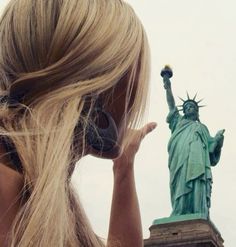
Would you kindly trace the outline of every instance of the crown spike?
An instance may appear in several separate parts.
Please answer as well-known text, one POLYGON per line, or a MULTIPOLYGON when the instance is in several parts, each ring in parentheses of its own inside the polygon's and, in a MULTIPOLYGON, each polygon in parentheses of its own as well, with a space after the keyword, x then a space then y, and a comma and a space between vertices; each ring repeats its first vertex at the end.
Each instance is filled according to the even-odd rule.
POLYGON ((190 96, 189 96, 188 92, 186 92, 187 94, 188 100, 190 100, 190 96))
POLYGON ((195 101, 198 93, 196 93, 193 99, 195 101))
POLYGON ((185 102, 185 100, 178 96, 179 99, 183 102, 185 102))
POLYGON ((198 108, 204 107, 207 105, 203 105, 199 106, 199 103, 204 99, 202 99, 198 101, 196 101, 196 100, 198 93, 196 93, 194 97, 192 98, 194 99, 191 99, 188 92, 186 90, 187 95, 187 99, 185 100, 180 97, 177 97, 183 102, 182 106, 178 106, 176 107, 181 107, 183 108, 177 111, 182 111, 184 110, 184 106, 189 102, 191 102, 195 104, 198 108))
POLYGON ((200 99, 202 100, 197 101, 197 105, 198 104, 204 100, 205 99, 200 99))

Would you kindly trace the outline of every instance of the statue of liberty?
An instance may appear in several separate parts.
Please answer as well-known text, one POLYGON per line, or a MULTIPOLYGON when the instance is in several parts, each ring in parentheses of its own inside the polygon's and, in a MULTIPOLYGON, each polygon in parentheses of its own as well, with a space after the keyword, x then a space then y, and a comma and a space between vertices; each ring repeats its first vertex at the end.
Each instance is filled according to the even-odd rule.
POLYGON ((215 137, 211 137, 207 128, 199 119, 199 115, 200 101, 196 101, 196 95, 192 100, 188 94, 186 100, 181 99, 183 102, 182 109, 178 109, 175 104, 175 101, 172 92, 170 79, 173 74, 171 69, 167 66, 161 71, 161 76, 163 77, 164 87, 166 91, 167 102, 169 107, 169 113, 167 117, 167 122, 171 131, 171 137, 168 144, 170 180, 170 186, 172 209, 172 216, 191 214, 200 214, 209 219, 209 209, 211 205, 211 197, 212 179, 211 166, 215 166, 219 161, 224 139, 224 130, 218 131, 215 137), (182 115, 178 112, 182 110, 184 115, 182 115))

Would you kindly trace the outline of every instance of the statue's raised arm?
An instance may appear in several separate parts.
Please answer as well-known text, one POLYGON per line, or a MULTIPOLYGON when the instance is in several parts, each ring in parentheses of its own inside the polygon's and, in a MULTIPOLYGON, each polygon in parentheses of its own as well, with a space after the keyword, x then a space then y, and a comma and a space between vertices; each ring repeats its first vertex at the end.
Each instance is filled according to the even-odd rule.
POLYGON ((201 122, 199 118, 199 108, 204 106, 198 104, 203 100, 196 101, 196 95, 191 99, 187 93, 187 99, 182 101, 181 109, 177 109, 172 92, 170 79, 173 75, 171 68, 166 66, 161 72, 161 76, 163 77, 164 87, 166 91, 167 102, 170 110, 166 120, 171 131, 171 136, 168 145, 168 155, 169 153, 168 165, 170 172, 170 188, 172 208, 171 216, 175 216, 186 215, 199 217, 199 215, 205 219, 209 219, 209 211, 211 203, 212 174, 211 167, 216 165, 219 161, 224 140, 224 129, 217 132, 217 134, 212 138, 206 125, 201 122), (179 114, 179 111, 183 111, 183 114, 179 114))
POLYGON ((173 73, 170 67, 169 66, 165 66, 163 70, 161 71, 161 75, 163 79, 164 87, 166 91, 166 95, 167 101, 169 108, 170 111, 174 110, 175 106, 175 102, 171 87, 171 83, 170 79, 173 75, 173 73))

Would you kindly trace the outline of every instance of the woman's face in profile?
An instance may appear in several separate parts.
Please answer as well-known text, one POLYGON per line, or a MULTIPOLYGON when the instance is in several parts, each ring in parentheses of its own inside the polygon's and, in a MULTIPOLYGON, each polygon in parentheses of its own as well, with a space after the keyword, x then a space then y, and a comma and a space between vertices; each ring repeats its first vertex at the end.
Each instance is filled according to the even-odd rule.
MULTIPOLYGON (((89 153, 100 158, 113 159, 118 158, 122 151, 122 146, 124 138, 127 128, 128 121, 127 112, 127 107, 130 108, 130 107, 133 103, 134 99, 134 92, 131 96, 131 97, 130 101, 128 105, 126 101, 127 99, 127 88, 128 82, 126 77, 123 77, 117 84, 113 89, 111 89, 100 95, 99 100, 104 104, 104 108, 103 110, 109 113, 113 119, 117 128, 118 134, 118 136, 115 147, 110 151, 102 153, 90 148, 89 153)), ((101 122, 106 120, 101 116, 101 118, 99 121, 101 125, 106 125, 106 123, 101 122)))

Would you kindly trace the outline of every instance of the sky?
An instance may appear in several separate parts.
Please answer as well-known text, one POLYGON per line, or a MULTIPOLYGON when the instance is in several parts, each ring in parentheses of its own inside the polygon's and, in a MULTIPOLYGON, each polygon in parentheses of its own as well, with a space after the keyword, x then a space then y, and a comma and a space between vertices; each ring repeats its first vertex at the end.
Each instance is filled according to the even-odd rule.
MULTIPOLYGON (((198 92, 198 99, 204 98, 203 104, 208 106, 200 109, 200 119, 208 128, 213 137, 219 129, 226 129, 225 138, 221 159, 217 166, 212 168, 213 178, 212 205, 210 211, 211 219, 221 233, 227 247, 234 247, 236 242, 236 216, 235 212, 236 198, 236 170, 234 144, 236 140, 235 123, 236 109, 234 99, 235 99, 236 83, 234 72, 236 67, 236 17, 235 13, 236 5, 236 0, 144 0, 127 0, 140 18, 147 33, 150 45, 152 62, 150 101, 149 112, 147 121, 154 121, 158 123, 157 129, 145 138, 135 161, 135 175, 145 238, 149 238, 149 228, 154 220, 159 218, 168 217, 171 211, 169 188, 169 178, 167 144, 170 137, 170 132, 166 123, 166 117, 168 110, 162 80, 159 73, 166 63, 173 68, 172 88, 177 104, 182 104, 178 97, 186 98, 186 90, 192 97, 198 92)), ((78 165, 73 178, 73 182, 79 193, 82 202, 93 227, 96 233, 105 238, 107 237, 113 182, 112 162, 91 157, 85 157, 78 165)), ((0 0, 0 8, 2 9, 8 1, 0 0)))

